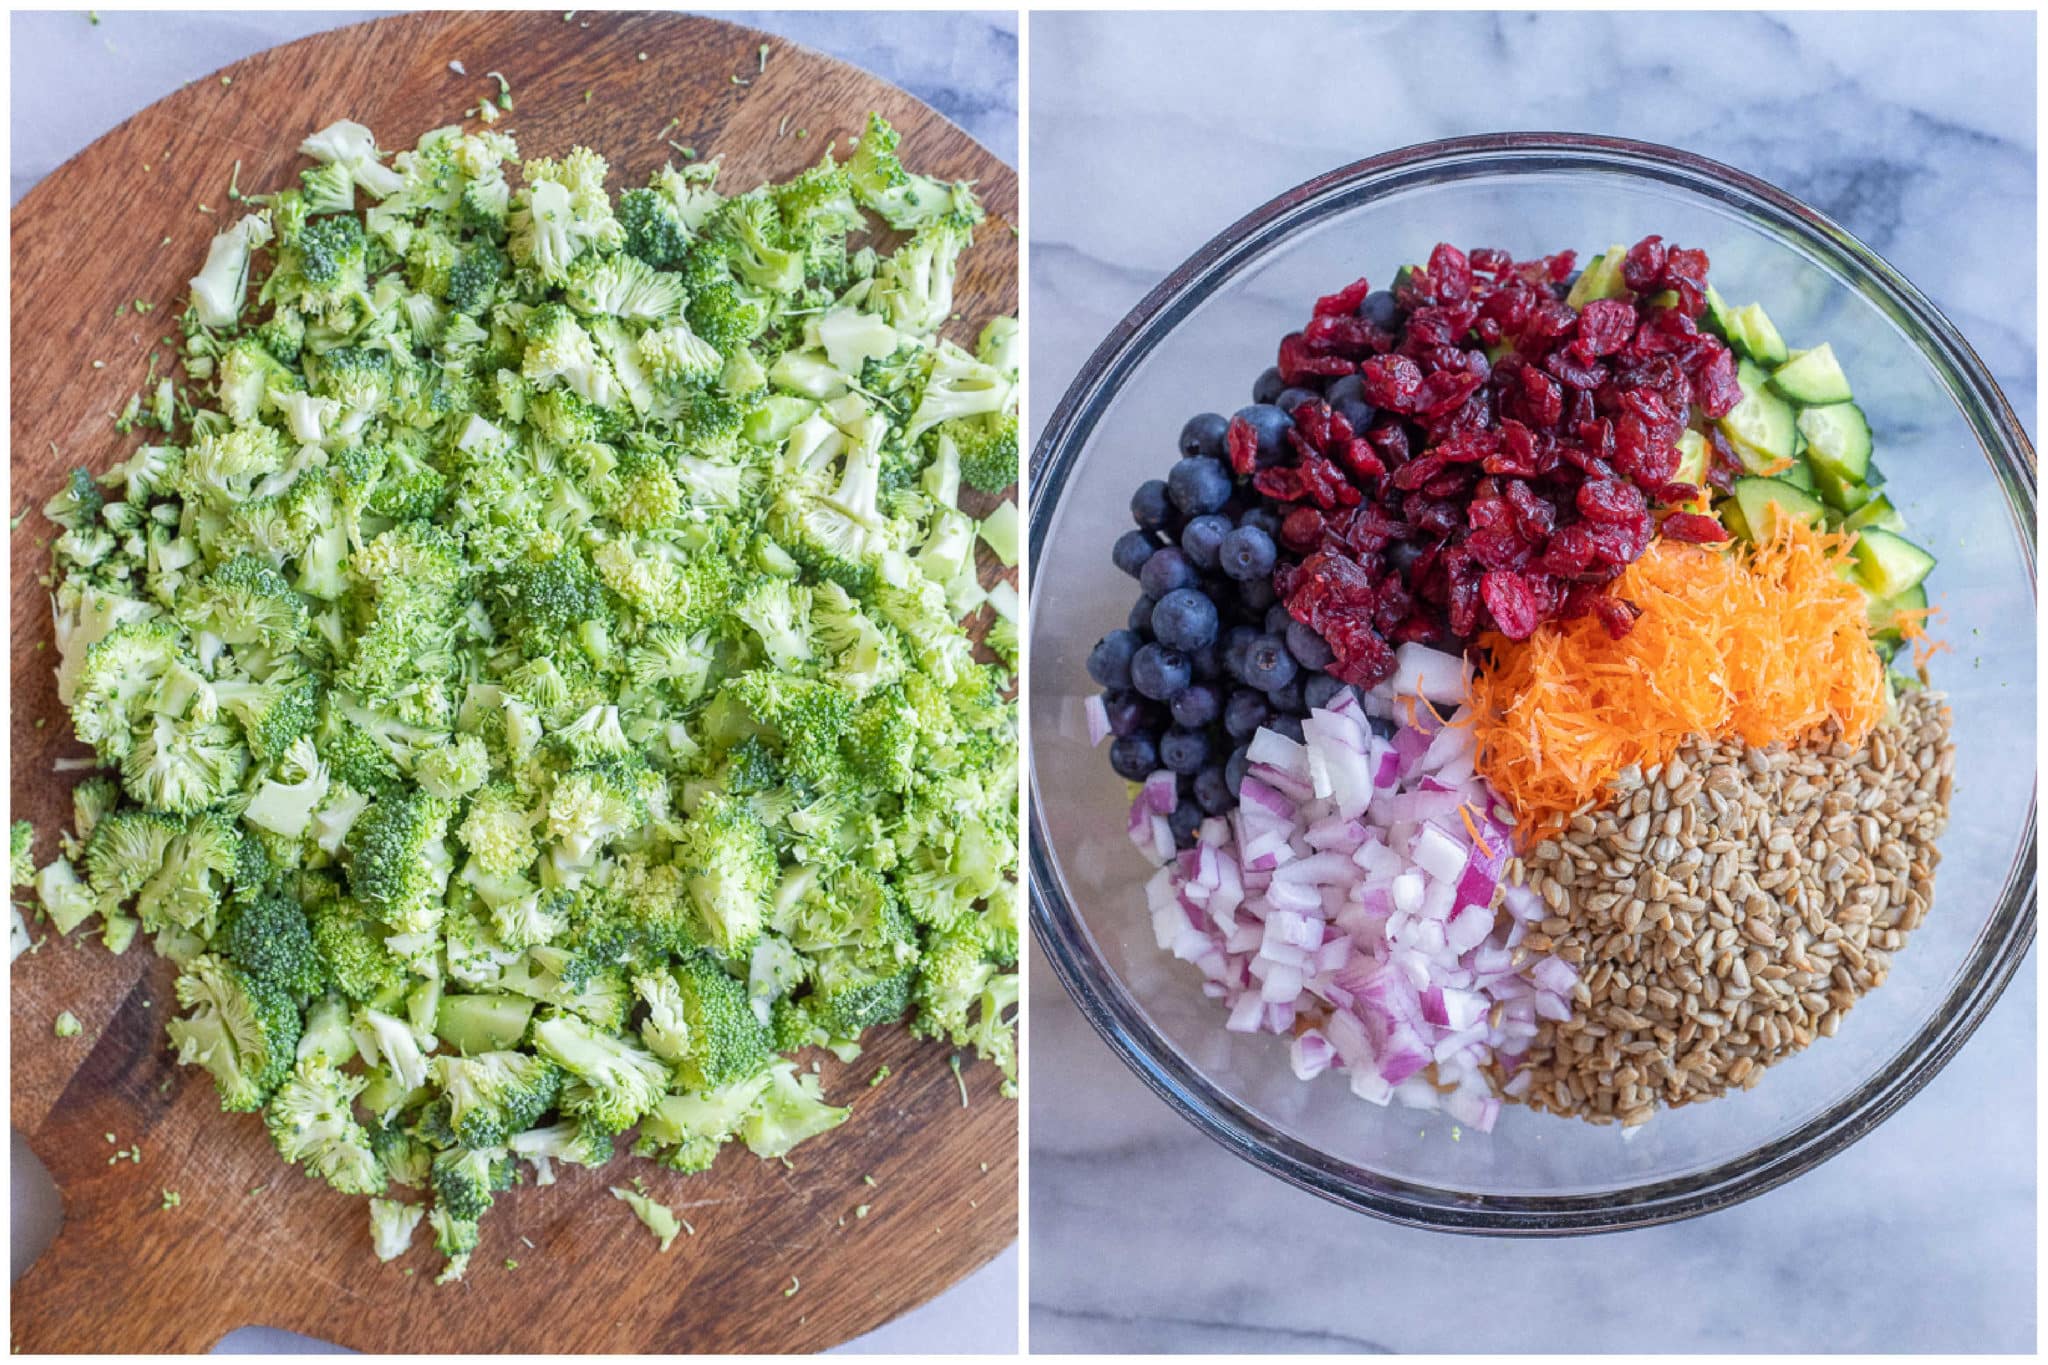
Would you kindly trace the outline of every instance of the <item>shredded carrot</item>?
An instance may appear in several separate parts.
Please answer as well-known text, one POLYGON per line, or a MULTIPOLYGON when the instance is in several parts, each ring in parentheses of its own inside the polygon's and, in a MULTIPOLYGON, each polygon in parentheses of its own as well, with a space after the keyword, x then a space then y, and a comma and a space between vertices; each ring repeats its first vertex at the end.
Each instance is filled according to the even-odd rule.
POLYGON ((1899 610, 1894 619, 1901 638, 1911 645, 1914 669, 1924 677, 1927 666, 1935 655, 1951 650, 1949 642, 1933 640, 1926 631, 1926 624, 1932 614, 1933 608, 1914 608, 1899 610))
POLYGON ((1459 813, 1469 836, 1473 844, 1485 859, 1491 860, 1493 856, 1492 850, 1480 833, 1473 819, 1469 803, 1462 803, 1459 808, 1459 813))
POLYGON ((1608 782, 1625 768, 1660 766, 1691 736, 1736 737, 1753 746, 1798 741, 1831 722, 1854 744, 1884 717, 1888 705, 1883 666, 1870 644, 1865 596, 1840 573, 1851 539, 1779 517, 1771 539, 1745 555, 1660 539, 1614 584, 1614 591, 1643 609, 1629 635, 1615 641, 1593 615, 1545 626, 1525 641, 1483 636, 1494 662, 1475 677, 1472 702, 1481 772, 1518 815, 1517 842, 1527 846, 1561 830, 1577 809, 1604 801, 1608 782))

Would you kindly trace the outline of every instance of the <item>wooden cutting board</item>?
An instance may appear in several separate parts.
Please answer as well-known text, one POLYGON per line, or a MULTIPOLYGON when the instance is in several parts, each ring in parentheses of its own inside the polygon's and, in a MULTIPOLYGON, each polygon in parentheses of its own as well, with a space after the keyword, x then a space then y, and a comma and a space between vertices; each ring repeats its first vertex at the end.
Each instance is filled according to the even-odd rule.
MULTIPOLYGON (((163 1041, 173 973, 142 944, 112 959, 90 930, 21 958, 12 968, 12 1120, 54 1175, 66 1205, 63 1232, 12 1289, 13 1344, 16 1351, 196 1351, 243 1324, 276 1325, 367 1351, 814 1351, 874 1328, 977 1268, 1016 1237, 1017 1114, 985 1062, 964 1067, 968 1108, 947 1062, 953 1050, 884 1029, 850 1066, 823 1058, 827 1096, 856 1110, 848 1124, 799 1148, 789 1169, 736 1148, 696 1178, 624 1158, 602 1173, 567 1168, 551 1190, 522 1186, 499 1197, 466 1281, 440 1288, 425 1227, 406 1256, 387 1267, 370 1255, 365 1207, 279 1163, 256 1116, 221 1114, 209 1076, 171 1063, 163 1041), (637 1176, 696 1228, 665 1254, 607 1186, 637 1176), (55 1039, 51 1021, 67 1008, 85 1025, 80 1037, 55 1039)), ((723 186, 795 174, 879 109, 902 134, 905 156, 928 173, 977 181, 991 218, 963 266, 958 300, 964 342, 984 316, 1017 308, 1014 173, 915 98, 856 69, 747 28, 678 14, 414 14, 312 36, 196 81, 116 128, 34 188, 13 210, 12 508, 39 507, 74 463, 100 470, 138 444, 109 425, 138 383, 153 339, 171 334, 209 236, 224 224, 231 169, 250 192, 283 186, 304 163, 293 151, 304 134, 348 116, 395 148, 458 120, 507 74, 516 110, 502 120, 526 155, 557 155, 582 142, 610 158, 616 191, 676 156, 669 142, 724 156, 723 186)), ((56 531, 36 510, 12 534, 13 815, 37 822, 42 859, 69 818, 70 774, 52 774, 55 759, 83 754, 55 697, 45 548, 56 531)))

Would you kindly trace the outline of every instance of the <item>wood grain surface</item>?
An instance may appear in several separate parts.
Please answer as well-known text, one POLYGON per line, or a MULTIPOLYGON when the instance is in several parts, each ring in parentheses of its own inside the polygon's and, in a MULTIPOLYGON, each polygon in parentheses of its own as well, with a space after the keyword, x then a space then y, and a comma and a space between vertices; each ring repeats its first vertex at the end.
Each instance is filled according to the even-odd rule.
MULTIPOLYGON (((18 1351, 198 1351, 243 1324, 274 1325, 370 1351, 813 1351, 849 1339, 924 1301, 1016 1238, 1017 1116, 987 1063, 965 1066, 966 1108, 943 1048, 883 1029, 852 1065, 822 1057, 827 1096, 856 1110, 848 1124, 797 1149, 791 1170, 734 1148, 709 1173, 687 1178, 624 1158, 601 1173, 564 1167, 554 1188, 522 1186, 500 1196, 466 1282, 435 1287, 439 1259, 423 1226, 410 1253, 387 1267, 370 1255, 365 1207, 279 1163, 255 1115, 222 1115, 208 1075, 172 1064, 163 1041, 173 973, 142 944, 115 959, 89 930, 20 958, 12 970, 12 1120, 53 1173, 66 1205, 63 1232, 12 1290, 13 1347, 18 1351), (608 1187, 636 1175, 696 1228, 665 1254, 608 1187), (51 1021, 66 1008, 84 1023, 82 1036, 56 1040, 51 1021), (108 1158, 139 1144, 140 1161, 108 1158)), ((111 430, 157 338, 171 333, 211 234, 223 225, 232 166, 249 192, 283 186, 305 163, 293 150, 304 135, 342 116, 367 124, 389 148, 458 120, 495 86, 480 73, 502 70, 513 82, 515 111, 501 120, 528 157, 588 144, 611 159, 614 189, 641 182, 681 145, 724 157, 721 184, 742 188, 798 172, 878 109, 902 132, 905 159, 930 174, 976 180, 991 217, 964 263, 958 293, 964 342, 987 314, 1016 309, 1016 178, 984 149, 911 96, 853 68, 749 29, 687 15, 416 14, 322 34, 263 53, 194 82, 110 132, 34 188, 13 211, 12 504, 39 508, 72 464, 102 470, 140 442, 111 430)), ((12 536, 13 815, 37 822, 41 859, 68 818, 71 774, 52 774, 57 758, 84 755, 55 696, 46 567, 54 527, 33 511, 12 536)))

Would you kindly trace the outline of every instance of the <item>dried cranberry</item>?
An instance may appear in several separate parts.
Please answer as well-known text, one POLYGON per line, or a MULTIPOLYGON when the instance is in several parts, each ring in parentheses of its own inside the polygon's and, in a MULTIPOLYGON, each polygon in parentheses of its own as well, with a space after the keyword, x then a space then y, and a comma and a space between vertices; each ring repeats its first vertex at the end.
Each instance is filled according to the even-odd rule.
POLYGON ((1257 465, 1258 434, 1255 428, 1242 416, 1233 416, 1226 429, 1226 450, 1233 472, 1241 478, 1250 475, 1257 465))
POLYGON ((1656 290, 1663 282, 1667 259, 1667 252, 1660 236, 1652 235, 1644 238, 1629 249, 1624 258, 1622 267, 1623 284, 1636 293, 1647 293, 1656 290))
POLYGON ((1437 297, 1442 300, 1455 302, 1464 300, 1470 295, 1473 284, 1472 270, 1466 253, 1447 243, 1437 245, 1429 257, 1428 273, 1435 285, 1437 297))
POLYGON ((1367 278, 1361 277, 1338 292, 1320 297, 1313 309, 1315 316, 1320 317, 1354 314, 1360 304, 1371 291, 1367 278))
POLYGON ((1280 541, 1289 549, 1299 554, 1309 554, 1321 543, 1325 524, 1321 511, 1311 507, 1296 507, 1281 522, 1280 541))
POLYGON ((1301 333, 1292 333, 1282 341, 1278 352, 1277 365, 1282 381, 1289 386, 1297 386, 1314 379, 1343 376, 1354 372, 1356 363, 1340 356, 1314 353, 1301 333))
POLYGON ((1729 538, 1729 534, 1718 519, 1713 516, 1689 512, 1677 512, 1666 517, 1660 528, 1661 534, 1670 539, 1684 542, 1710 544, 1726 542, 1729 538))
POLYGON ((1589 520, 1607 523, 1632 525, 1647 512, 1647 505, 1642 493, 1631 485, 1608 479, 1589 479, 1578 488, 1575 502, 1581 514, 1589 520))
POLYGON ((1397 412, 1414 412, 1423 384, 1423 373, 1412 359, 1398 355, 1383 355, 1367 360, 1358 369, 1361 381, 1361 394, 1366 402, 1376 407, 1397 412))
POLYGON ((1591 605, 1611 638, 1618 640, 1627 637, 1641 613, 1641 608, 1633 603, 1604 593, 1591 599, 1591 605))
POLYGON ((1636 329, 1635 309, 1623 301, 1611 299, 1589 301, 1580 311, 1576 332, 1578 340, 1592 356, 1604 356, 1619 350, 1634 336, 1636 329))
POLYGON ((1497 628, 1512 640, 1527 639, 1540 623, 1542 602, 1534 579, 1510 570, 1501 569, 1487 572, 1481 581, 1481 594, 1497 628))

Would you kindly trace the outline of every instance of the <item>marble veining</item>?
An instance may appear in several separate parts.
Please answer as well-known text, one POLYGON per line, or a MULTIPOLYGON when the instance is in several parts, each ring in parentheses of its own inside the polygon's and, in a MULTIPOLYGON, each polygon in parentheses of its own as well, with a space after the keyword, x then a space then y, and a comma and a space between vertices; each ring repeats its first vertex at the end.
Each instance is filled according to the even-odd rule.
MULTIPOLYGON (((244 56, 309 34, 379 16, 376 11, 152 14, 108 11, 94 25, 81 10, 12 15, 11 202, 100 134, 179 86, 244 56)), ((1018 23, 1014 13, 813 13, 770 11, 721 15, 836 56, 910 90, 1014 166, 1018 149, 1018 23)), ((1019 1255, 1014 1246, 937 1298, 839 1349, 849 1353, 1006 1352, 1016 1345, 1019 1255)), ((27 1263, 20 1249, 47 1245, 60 1212, 33 1160, 16 1164, 16 1269, 27 1263)), ((332 1345, 276 1329, 254 1326, 231 1333, 215 1348, 223 1353, 332 1352, 332 1345)))
MULTIPOLYGON (((1035 414, 1041 421, 1101 337, 1175 264, 1246 211, 1315 174, 1373 152, 1436 138, 1510 128, 1598 131, 1684 146, 1775 182, 1843 222, 1929 293, 1978 349, 2031 429, 2035 398, 2034 25, 2029 15, 1667 14, 1058 15, 1031 17, 1031 324, 1035 414)), ((1687 1224, 1599 1238, 1517 1243, 1410 1231, 1351 1213, 1262 1175, 1198 1134, 1124 1068, 1081 1018, 1039 957, 1031 985, 1031 1344, 1036 1351, 2028 1351, 2035 1345, 2035 971, 2028 961, 1976 1037, 1925 1092, 1845 1154, 1760 1200, 1687 1224)))

